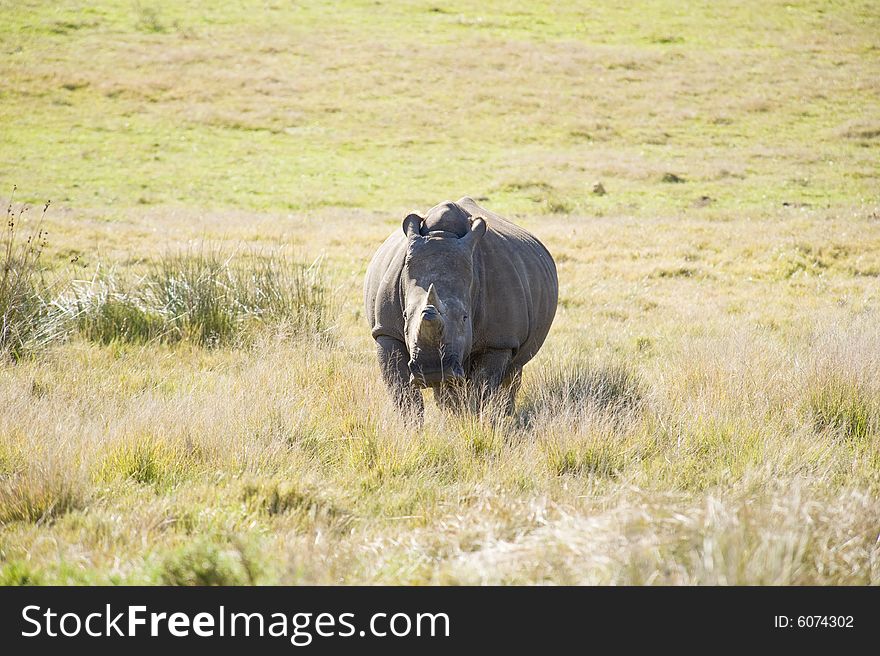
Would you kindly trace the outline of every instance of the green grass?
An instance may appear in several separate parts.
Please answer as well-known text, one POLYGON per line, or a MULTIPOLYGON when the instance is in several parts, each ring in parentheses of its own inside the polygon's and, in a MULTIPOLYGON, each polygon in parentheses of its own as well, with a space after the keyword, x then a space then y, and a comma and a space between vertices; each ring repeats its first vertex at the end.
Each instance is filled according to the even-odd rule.
POLYGON ((504 211, 671 212, 707 195, 714 211, 758 212, 769 197, 788 203, 866 202, 877 188, 877 91, 870 81, 877 73, 877 17, 867 2, 840 5, 771 3, 756 13, 748 3, 707 4, 682 10, 675 2, 649 2, 637 12, 591 4, 560 8, 552 3, 493 3, 476 10, 466 5, 419 2, 375 6, 367 2, 272 4, 180 7, 175 3, 104 2, 99 6, 31 2, 6 12, 0 46, 6 54, 0 73, 9 80, 1 110, 0 179, 77 206, 185 205, 305 210, 331 206, 399 209, 466 190, 487 194, 504 211), (598 178, 610 192, 601 198, 589 192, 598 178), (673 188, 662 183, 669 173, 687 180, 673 188))

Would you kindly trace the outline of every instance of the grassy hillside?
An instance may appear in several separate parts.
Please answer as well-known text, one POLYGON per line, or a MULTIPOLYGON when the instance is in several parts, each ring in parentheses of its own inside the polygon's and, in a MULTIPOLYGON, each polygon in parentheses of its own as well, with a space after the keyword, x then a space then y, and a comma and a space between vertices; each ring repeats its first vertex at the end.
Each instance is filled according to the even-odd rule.
POLYGON ((533 2, 360 2, 320 3, 0 2, 0 195, 18 186, 12 212, 14 285, 0 282, 0 315, 39 327, 0 361, 0 581, 7 583, 880 583, 880 14, 871 2, 647 2, 636 8, 533 2), (430 402, 425 428, 417 431, 400 423, 382 388, 361 306, 361 280, 371 253, 407 212, 468 194, 533 231, 556 256, 561 305, 546 347, 526 370, 517 416, 496 424, 483 417, 444 417, 430 402), (45 199, 51 199, 36 266, 21 265, 45 199))

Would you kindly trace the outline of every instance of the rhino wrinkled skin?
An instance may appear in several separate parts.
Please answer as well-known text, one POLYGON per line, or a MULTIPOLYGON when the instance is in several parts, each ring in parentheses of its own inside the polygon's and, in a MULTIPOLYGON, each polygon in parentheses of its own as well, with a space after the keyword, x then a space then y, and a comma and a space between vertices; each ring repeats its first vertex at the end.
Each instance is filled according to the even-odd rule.
POLYGON ((384 381, 402 410, 422 415, 423 407, 420 388, 431 387, 439 404, 458 408, 462 397, 455 390, 478 390, 483 399, 502 393, 507 410, 511 412, 524 365, 537 353, 548 333, 557 308, 558 284, 555 263, 546 248, 531 234, 466 197, 456 202, 446 201, 430 209, 425 217, 410 213, 381 246, 368 265, 364 288, 366 316, 377 344, 379 363, 384 381))

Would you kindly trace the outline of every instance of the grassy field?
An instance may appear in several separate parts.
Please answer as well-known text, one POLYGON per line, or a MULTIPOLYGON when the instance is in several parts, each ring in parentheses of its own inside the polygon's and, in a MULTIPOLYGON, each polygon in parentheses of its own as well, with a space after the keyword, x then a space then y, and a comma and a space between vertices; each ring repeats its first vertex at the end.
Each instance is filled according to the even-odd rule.
POLYGON ((0 315, 22 329, 0 355, 0 583, 341 583, 880 584, 880 13, 875 2, 645 2, 639 7, 543 2, 286 2, 0 1, 0 195, 16 190, 0 292, 0 315), (469 194, 535 233, 556 256, 561 304, 545 348, 526 369, 517 416, 499 421, 442 415, 430 401, 424 429, 401 423, 382 388, 361 300, 362 278, 371 254, 408 211, 469 194), (28 245, 47 199, 43 237, 28 245))

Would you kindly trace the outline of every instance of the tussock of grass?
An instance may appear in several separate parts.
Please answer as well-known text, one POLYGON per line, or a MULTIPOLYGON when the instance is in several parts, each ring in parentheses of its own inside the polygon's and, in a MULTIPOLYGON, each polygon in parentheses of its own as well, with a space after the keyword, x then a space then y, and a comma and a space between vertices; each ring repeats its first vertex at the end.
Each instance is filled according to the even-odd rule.
POLYGON ((525 392, 526 399, 525 408, 532 410, 539 407, 552 414, 575 414, 589 412, 605 413, 617 417, 625 417, 641 406, 644 396, 641 383, 637 375, 621 363, 604 366, 597 366, 585 363, 570 362, 561 366, 545 367, 531 381, 525 392))
POLYGON ((39 571, 22 560, 14 560, 0 565, 0 586, 23 585, 43 585, 43 581, 39 571))
POLYGON ((792 247, 780 250, 775 255, 777 262, 777 274, 779 278, 788 279, 800 276, 820 276, 826 273, 838 260, 845 259, 848 254, 848 249, 839 245, 831 246, 824 245, 820 247, 809 244, 798 243, 792 247))
POLYGON ((123 281, 112 273, 96 276, 89 282, 73 282, 72 288, 54 292, 46 282, 40 260, 46 241, 41 218, 35 229, 22 243, 18 236, 26 206, 14 212, 11 200, 7 209, 7 228, 0 250, 0 352, 16 360, 49 344, 65 340, 75 329, 86 339, 103 344, 189 341, 207 347, 237 345, 253 337, 254 329, 270 323, 281 324, 289 336, 320 335, 328 328, 329 302, 325 282, 317 262, 308 266, 283 254, 261 255, 257 253, 234 254, 215 248, 168 254, 158 259, 147 274, 134 281, 123 281))
POLYGON ((249 338, 253 328, 268 323, 283 323, 287 332, 293 336, 319 334, 327 328, 329 315, 326 288, 317 265, 307 266, 281 254, 265 257, 253 253, 237 256, 216 249, 168 254, 157 261, 147 275, 128 285, 112 276, 96 277, 91 283, 78 285, 67 301, 75 310, 79 330, 85 338, 101 343, 124 342, 143 343, 153 341, 172 342, 186 340, 208 347, 235 344, 249 338))
POLYGON ((317 491, 306 486, 285 481, 273 480, 258 480, 245 483, 242 494, 242 500, 251 508, 271 516, 288 515, 287 521, 303 529, 318 524, 335 531, 343 530, 352 520, 351 514, 333 501, 317 491))
POLYGON ((568 584, 713 584, 792 585, 846 581, 852 584, 876 583, 876 532, 877 510, 863 493, 843 489, 830 505, 818 500, 822 496, 791 481, 780 481, 778 488, 757 496, 740 489, 704 495, 699 501, 642 491, 617 500, 610 508, 593 507, 593 512, 577 513, 541 498, 519 507, 496 495, 486 493, 478 511, 456 518, 443 535, 427 530, 417 532, 413 542, 405 545, 388 544, 378 568, 386 577, 396 571, 400 583, 409 582, 402 561, 414 569, 418 554, 435 549, 458 536, 467 536, 478 545, 476 549, 457 542, 452 552, 442 551, 442 566, 434 570, 434 582, 472 584, 554 582, 568 584), (829 541, 840 546, 829 550, 829 541), (383 569, 397 562, 391 572, 383 569))
POLYGON ((7 436, 7 438, 0 441, 0 477, 10 475, 21 469, 28 461, 27 455, 11 436, 7 436))
POLYGON ((548 464, 551 470, 560 476, 565 475, 581 476, 590 475, 596 475, 606 477, 615 477, 625 464, 625 455, 622 450, 606 443, 599 443, 559 448, 556 444, 550 447, 548 455, 548 464))
POLYGON ((28 565, 25 561, 19 560, 7 562, 0 566, 0 586, 14 586, 43 585, 42 579, 38 570, 28 565))
POLYGON ((98 343, 109 344, 116 341, 136 343, 144 343, 162 338, 166 331, 166 321, 162 315, 145 307, 134 297, 126 293, 112 290, 112 284, 96 283, 88 291, 77 297, 77 323, 80 334, 87 339, 98 343))
POLYGON ((215 542, 205 538, 201 538, 169 555, 162 562, 157 575, 158 582, 164 585, 191 586, 230 586, 254 584, 253 574, 243 561, 243 555, 239 550, 228 548, 223 549, 215 542))
POLYGON ((101 481, 128 480, 141 484, 156 485, 173 482, 181 467, 182 462, 186 457, 180 449, 175 448, 164 441, 147 436, 143 436, 139 439, 111 446, 102 461, 97 472, 97 479, 101 481))
POLYGON ((3 476, 0 480, 0 525, 9 522, 21 521, 28 522, 44 522, 61 516, 66 513, 85 507, 87 493, 84 483, 77 475, 77 471, 75 466, 68 470, 56 464, 44 465, 33 463, 23 470, 3 476))
POLYGON ((497 457, 501 452, 505 442, 505 437, 511 427, 502 419, 500 412, 493 408, 483 412, 483 416, 476 416, 468 414, 447 420, 448 428, 456 430, 462 444, 477 458, 484 458, 489 459, 497 457))
POLYGON ((809 407, 817 431, 830 431, 849 439, 863 439, 878 432, 878 421, 880 421, 880 407, 874 397, 852 381, 826 380, 820 385, 815 386, 809 398, 809 407))
POLYGON ((817 432, 828 433, 850 440, 864 440, 880 435, 880 380, 877 373, 880 366, 880 338, 871 331, 865 331, 858 335, 857 339, 847 338, 835 330, 818 337, 816 353, 810 368, 805 392, 808 417, 817 432))

